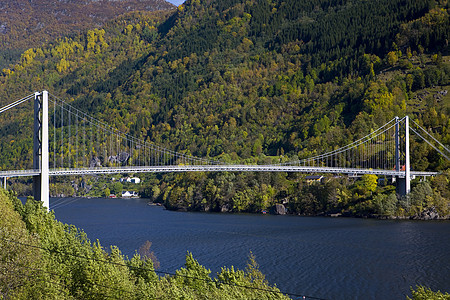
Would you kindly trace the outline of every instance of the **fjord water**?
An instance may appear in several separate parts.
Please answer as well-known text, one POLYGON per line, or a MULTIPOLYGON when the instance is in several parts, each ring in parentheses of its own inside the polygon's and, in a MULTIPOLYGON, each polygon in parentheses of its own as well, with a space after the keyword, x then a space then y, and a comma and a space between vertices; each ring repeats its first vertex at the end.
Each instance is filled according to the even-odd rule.
POLYGON ((435 290, 450 292, 450 221, 398 221, 384 220, 263 215, 195 213, 167 211, 157 206, 149 206, 144 199, 121 199, 51 198, 50 207, 59 221, 75 225, 85 231, 91 240, 99 239, 103 246, 117 245, 125 255, 132 256, 147 239, 152 242, 152 249, 160 262, 160 271, 172 272, 183 266, 187 251, 192 252, 194 257, 214 275, 222 266, 244 269, 250 252, 254 254, 261 270, 271 284, 275 283, 282 292, 328 299, 404 299, 410 294, 410 286, 425 285, 435 290))

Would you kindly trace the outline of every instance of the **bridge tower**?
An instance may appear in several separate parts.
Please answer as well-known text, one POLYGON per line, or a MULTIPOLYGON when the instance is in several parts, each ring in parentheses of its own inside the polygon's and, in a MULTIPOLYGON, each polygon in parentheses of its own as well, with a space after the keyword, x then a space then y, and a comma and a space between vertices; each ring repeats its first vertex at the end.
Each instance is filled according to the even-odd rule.
POLYGON ((34 124, 33 147, 33 169, 40 170, 40 174, 33 176, 33 195, 35 200, 42 201, 44 206, 49 210, 49 149, 48 126, 48 91, 44 91, 41 93, 35 92, 34 107, 34 124))
POLYGON ((404 167, 404 176, 397 177, 397 193, 403 196, 409 194, 410 190, 410 182, 411 178, 410 169, 410 154, 409 131, 409 116, 406 116, 404 123, 404 133, 403 135, 400 129, 400 122, 398 117, 396 117, 395 134, 395 151, 396 171, 401 172, 404 167), (401 165, 402 155, 404 160, 404 166, 401 165), (404 147, 403 152, 401 147, 403 143, 404 147))

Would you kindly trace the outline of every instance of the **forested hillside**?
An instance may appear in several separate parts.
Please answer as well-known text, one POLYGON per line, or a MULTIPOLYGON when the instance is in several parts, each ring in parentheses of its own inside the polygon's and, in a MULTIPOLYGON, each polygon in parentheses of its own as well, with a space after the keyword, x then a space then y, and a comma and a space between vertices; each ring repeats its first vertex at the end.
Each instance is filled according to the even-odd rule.
POLYGON ((93 29, 101 26, 106 22, 122 14, 133 11, 150 11, 175 9, 173 5, 163 0, 131 0, 119 1, 103 0, 99 1, 91 0, 87 1, 69 0, 62 1, 44 0, 2 0, 0 4, 0 69, 6 67, 11 63, 16 63, 21 53, 32 47, 38 47, 56 38, 69 35, 73 36, 89 29, 93 29))
MULTIPOLYGON (((344 145, 370 132, 395 116, 409 115, 447 146, 450 141, 450 97, 448 93, 450 66, 448 48, 450 30, 448 1, 414 0, 349 1, 344 0, 284 1, 255 0, 249 1, 225 0, 221 1, 189 0, 170 15, 135 13, 118 18, 99 29, 90 30, 82 34, 59 39, 40 47, 27 50, 17 65, 3 70, 0 89, 1 105, 38 90, 46 89, 123 131, 175 150, 203 157, 213 157, 226 162, 277 162, 306 157, 344 145)), ((340 179, 330 179, 328 186, 311 187, 303 184, 302 175, 272 174, 169 174, 149 180, 153 185, 143 189, 143 193, 173 208, 210 210, 259 211, 279 202, 289 203, 292 212, 313 214, 326 211, 363 211, 369 213, 411 215, 430 207, 442 207, 441 215, 447 214, 448 184, 444 179, 425 188, 434 200, 427 204, 417 202, 417 209, 411 209, 411 203, 387 209, 382 207, 393 186, 374 188, 340 179), (379 194, 379 207, 372 201, 379 194)), ((23 108, 16 112, 22 119, 2 118, 1 125, 2 168, 30 166, 30 161, 19 158, 18 153, 31 153, 31 137, 23 138, 18 123, 31 123, 31 115, 23 108)), ((412 140, 412 167, 416 170, 448 170, 449 163, 423 144, 412 140)))

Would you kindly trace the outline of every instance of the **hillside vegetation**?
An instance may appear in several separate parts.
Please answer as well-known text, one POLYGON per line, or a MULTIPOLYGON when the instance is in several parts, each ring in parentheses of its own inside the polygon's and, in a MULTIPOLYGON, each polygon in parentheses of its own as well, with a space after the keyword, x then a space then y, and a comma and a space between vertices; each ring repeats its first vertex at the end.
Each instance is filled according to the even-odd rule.
POLYGON ((173 5, 163 0, 123 0, 119 1, 107 0, 90 0, 86 1, 72 0, 59 1, 47 0, 2 0, 0 4, 0 69, 6 67, 11 63, 16 63, 22 53, 31 47, 38 47, 45 43, 59 37, 76 35, 89 29, 93 29, 102 26, 105 22, 125 13, 133 11, 154 11, 175 9, 173 5))
MULTIPOLYGON (((0 221, 0 298, 5 299, 191 299, 291 299, 284 295, 275 287, 271 287, 259 269, 254 257, 250 253, 248 266, 245 270, 224 267, 215 277, 211 277, 211 271, 202 266, 188 252, 185 265, 173 274, 157 271, 158 262, 151 248, 151 244, 148 240, 132 258, 125 257, 116 246, 106 250, 99 241, 91 242, 83 231, 73 226, 56 221, 53 213, 48 213, 39 201, 29 200, 24 204, 12 194, 0 188, 0 207, 2 214, 0 221)), ((412 291, 413 300, 428 299, 450 299, 448 293, 434 292, 424 287, 418 287, 412 291)))
MULTIPOLYGON (((1 104, 9 103, 33 91, 46 89, 122 131, 178 151, 203 157, 213 157, 226 162, 271 163, 306 157, 345 145, 369 133, 395 116, 409 115, 444 144, 450 144, 450 106, 449 83, 450 64, 448 51, 449 23, 449 6, 447 1, 413 0, 352 1, 348 0, 281 1, 253 0, 246 1, 228 0, 216 1, 190 0, 168 16, 149 13, 132 13, 109 22, 101 28, 89 30, 79 35, 62 38, 24 52, 19 63, 3 70, 0 88, 1 104)), ((357 182, 336 178, 328 180, 328 185, 308 186, 299 174, 170 174, 156 177, 149 174, 141 193, 172 208, 258 212, 281 202, 287 203, 292 213, 310 214, 338 212, 411 216, 429 209, 439 209, 442 216, 448 214, 448 176, 430 183, 425 189, 430 199, 420 198, 415 204, 397 199, 392 186, 373 186, 374 177, 357 182)), ((31 136, 18 124, 31 124, 30 108, 21 108, 14 112, 19 118, 1 118, 1 168, 31 166, 31 136)), ((412 168, 416 170, 447 170, 450 163, 423 143, 412 139, 412 168)))
POLYGON ((28 200, 24 206, 15 196, 0 188, 0 206, 2 213, 0 224, 0 298, 6 299, 186 299, 289 299, 276 288, 269 286, 252 255, 246 270, 239 270, 224 268, 213 279, 210 275, 211 271, 201 266, 188 252, 185 266, 170 275, 158 276, 151 258, 156 259, 150 249, 151 243, 147 242, 132 258, 124 257, 116 246, 104 250, 99 241, 91 242, 84 232, 71 225, 63 224, 55 220, 53 213, 48 213, 39 202, 28 200))

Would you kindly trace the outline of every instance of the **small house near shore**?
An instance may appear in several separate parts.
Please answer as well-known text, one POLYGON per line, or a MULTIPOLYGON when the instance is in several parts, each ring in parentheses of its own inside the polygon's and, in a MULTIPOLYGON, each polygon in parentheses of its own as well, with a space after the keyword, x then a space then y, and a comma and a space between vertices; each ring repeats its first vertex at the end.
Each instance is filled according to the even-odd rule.
POLYGON ((121 195, 122 198, 126 198, 139 197, 138 193, 134 191, 123 191, 121 195))

